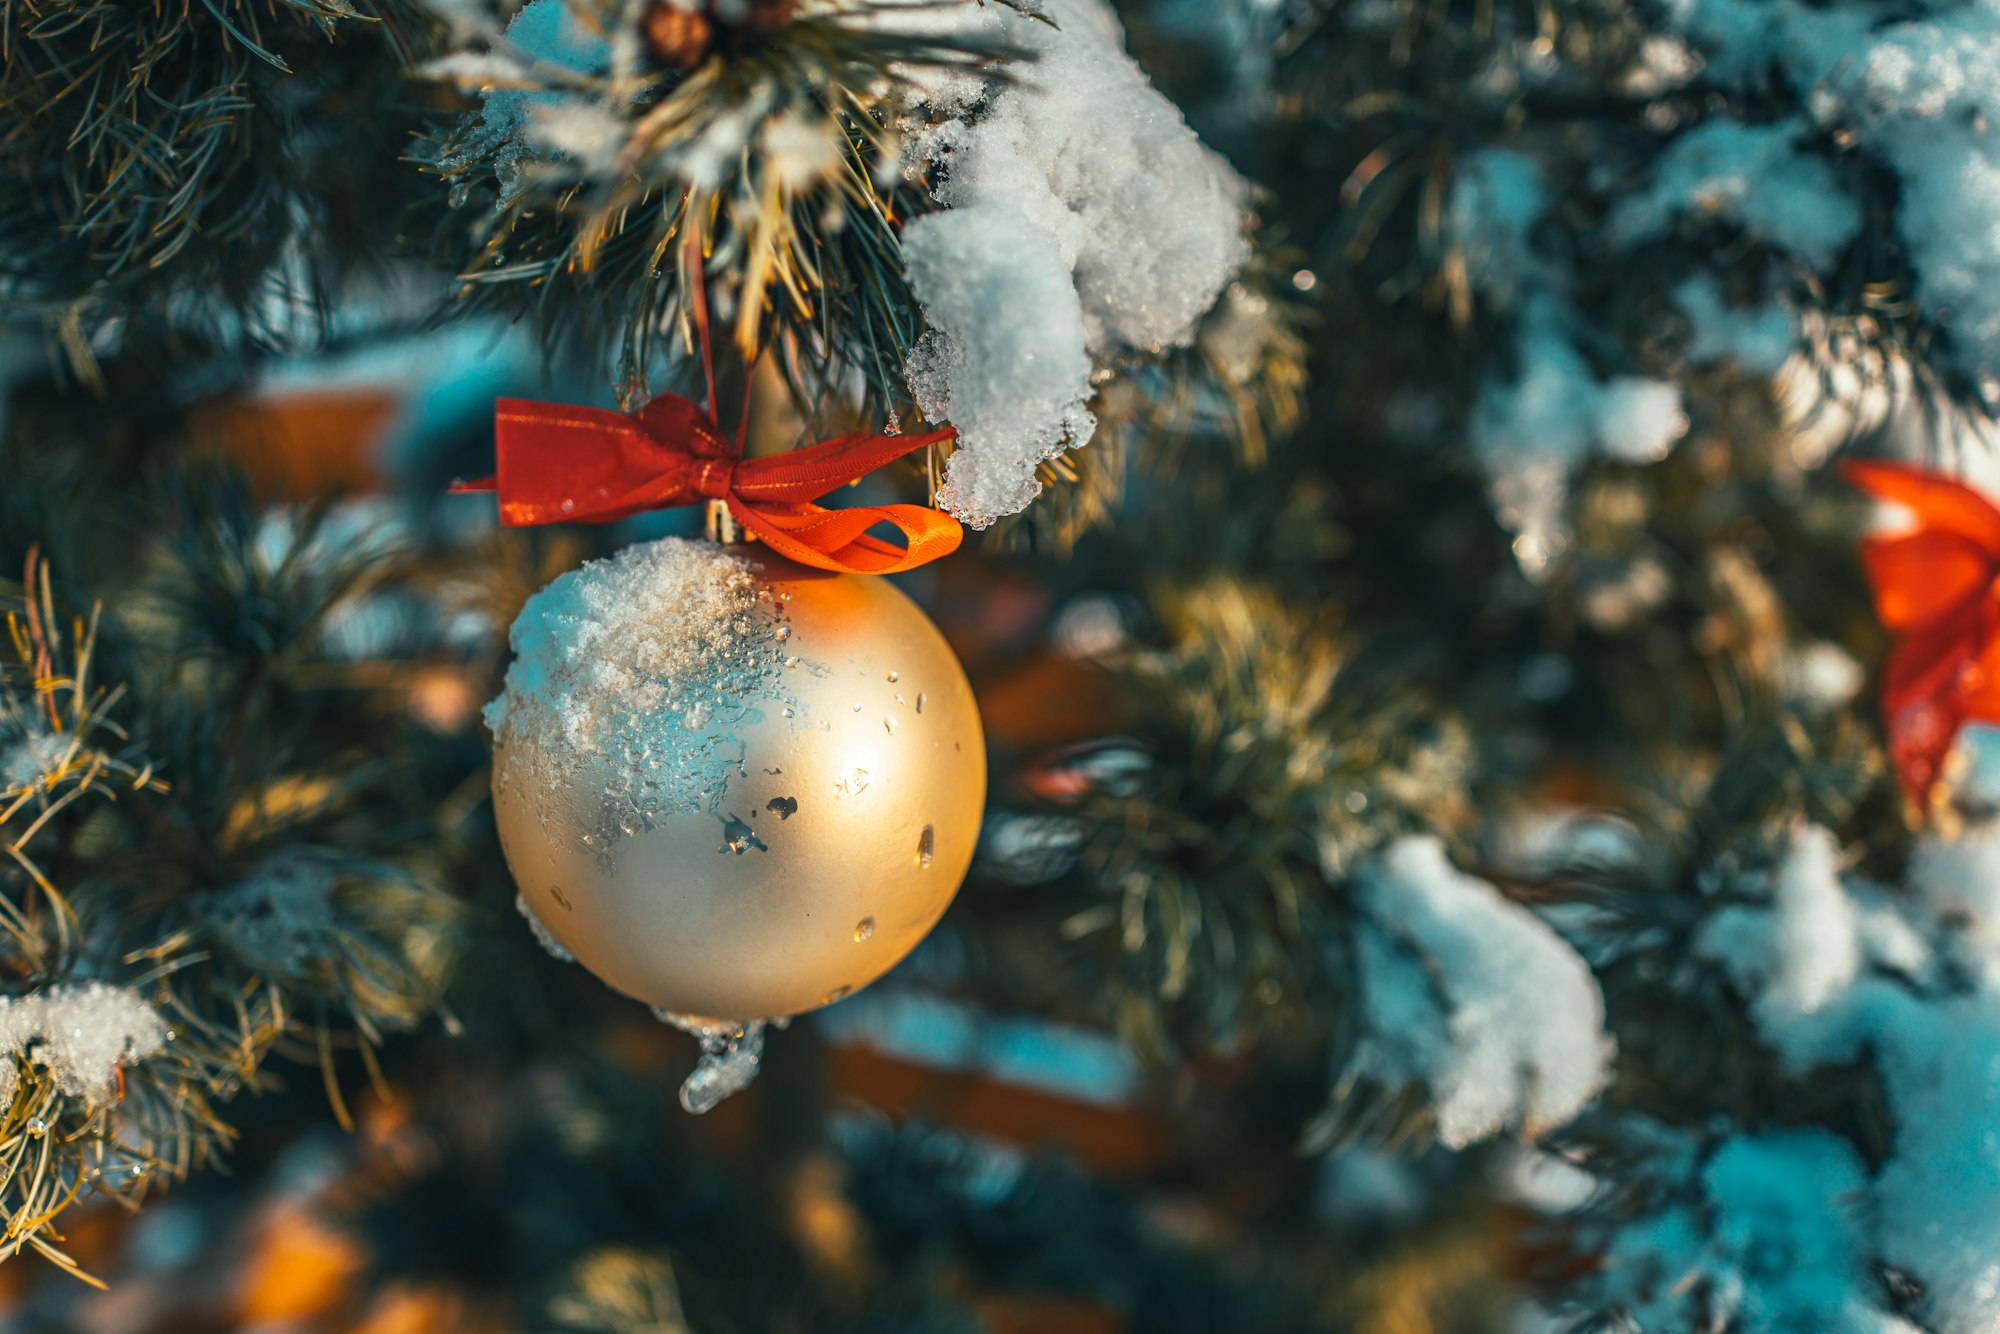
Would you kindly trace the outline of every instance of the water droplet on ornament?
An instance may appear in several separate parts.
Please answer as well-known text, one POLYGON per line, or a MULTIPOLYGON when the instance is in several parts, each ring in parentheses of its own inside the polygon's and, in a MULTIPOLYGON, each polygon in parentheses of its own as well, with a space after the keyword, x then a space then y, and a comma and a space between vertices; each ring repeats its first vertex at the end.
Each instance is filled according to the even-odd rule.
POLYGON ((861 711, 863 706, 861 702, 855 702, 852 707, 852 711, 858 713, 861 711))
POLYGON ((888 682, 893 684, 899 681, 899 673, 894 670, 890 670, 887 675, 888 682))
POLYGON ((928 824, 923 827, 918 843, 916 858, 918 867, 929 867, 932 863, 934 851, 934 827, 928 824))
POLYGON ((782 716, 787 719, 794 717, 794 709, 790 706, 785 706, 782 710, 782 716))
POLYGON ((25 1128, 30 1137, 38 1138, 46 1134, 48 1127, 47 1122, 38 1116, 28 1121, 25 1128))
POLYGON ((896 728, 896 723, 893 717, 884 717, 883 722, 885 728, 885 732, 890 735, 894 735, 896 728))
POLYGON ((772 799, 767 803, 766 810, 778 813, 781 821, 788 820, 798 809, 798 800, 794 797, 777 797, 772 799))
POLYGON ((564 498, 560 503, 560 507, 561 512, 566 513, 574 512, 575 502, 572 498, 564 498))
POLYGON ((785 661, 784 665, 787 670, 791 670, 798 667, 800 660, 796 657, 788 657, 785 661))
POLYGON ((862 919, 853 929, 853 938, 856 943, 864 942, 873 936, 875 928, 875 919, 871 916, 862 919))
POLYGON ((792 634, 792 627, 788 625, 779 625, 775 632, 776 638, 782 641, 790 638, 792 634))

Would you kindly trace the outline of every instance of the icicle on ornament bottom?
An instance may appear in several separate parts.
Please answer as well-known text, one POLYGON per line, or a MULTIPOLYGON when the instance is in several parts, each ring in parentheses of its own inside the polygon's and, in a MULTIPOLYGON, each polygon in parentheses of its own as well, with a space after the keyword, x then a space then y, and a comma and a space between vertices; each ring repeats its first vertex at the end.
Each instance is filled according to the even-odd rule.
POLYGON ((705 1111, 755 1076, 765 1024, 839 1000, 900 962, 942 917, 971 862, 984 805, 985 757, 975 700, 954 654, 920 610, 885 580, 812 571, 759 549, 664 538, 561 576, 527 602, 510 635, 516 658, 486 719, 495 736, 494 797, 501 842, 525 911, 552 943, 605 981, 703 1040, 703 1061, 682 1091, 689 1111, 705 1111))

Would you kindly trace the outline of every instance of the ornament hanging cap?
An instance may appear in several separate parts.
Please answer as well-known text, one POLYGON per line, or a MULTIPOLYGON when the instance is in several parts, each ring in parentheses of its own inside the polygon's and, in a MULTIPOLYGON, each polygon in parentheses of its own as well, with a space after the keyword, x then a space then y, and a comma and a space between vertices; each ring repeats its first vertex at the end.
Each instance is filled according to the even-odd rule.
MULTIPOLYGON (((453 493, 495 492, 502 524, 513 528, 563 522, 605 523, 650 510, 721 501, 741 526, 781 555, 812 568, 844 573, 887 574, 914 568, 955 551, 963 536, 957 519, 925 506, 898 504, 831 510, 812 502, 907 454, 953 438, 952 427, 915 435, 849 434, 777 455, 744 459, 741 438, 729 443, 709 410, 680 395, 662 394, 633 413, 505 398, 496 401, 496 476, 452 486, 453 493), (903 545, 866 535, 876 524, 889 523, 903 533, 903 545)), ((711 405, 716 400, 704 289, 698 278, 693 289, 696 328, 711 405)), ((688 242, 699 273, 699 241, 691 231, 688 242)))

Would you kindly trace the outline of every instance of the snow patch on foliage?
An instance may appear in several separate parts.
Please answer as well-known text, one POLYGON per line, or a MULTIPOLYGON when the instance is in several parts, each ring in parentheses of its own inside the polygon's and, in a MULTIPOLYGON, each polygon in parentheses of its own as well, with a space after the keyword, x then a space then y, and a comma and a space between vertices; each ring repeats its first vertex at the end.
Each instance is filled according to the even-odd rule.
POLYGON ((18 1058, 46 1066, 54 1086, 67 1097, 107 1101, 116 1094, 120 1065, 156 1054, 164 1048, 170 1036, 163 1018, 133 990, 100 982, 61 984, 29 995, 0 999, 0 1107, 11 1104, 21 1082, 18 1058))
POLYGON ((1516 535, 1515 550, 1524 570, 1537 575, 1568 545, 1568 528, 1563 516, 1571 473, 1593 454, 1637 463, 1663 459, 1688 426, 1679 389, 1669 382, 1627 375, 1600 375, 1573 335, 1567 300, 1568 271, 1537 253, 1532 236, 1548 206, 1548 188, 1539 168, 1530 158, 1504 150, 1485 150, 1461 161, 1446 208, 1448 235, 1465 262, 1467 283, 1516 317, 1516 370, 1512 379, 1490 379, 1480 392, 1469 425, 1471 448, 1486 473, 1501 522, 1516 535))
POLYGON ((1851 1146, 1822 1130, 1801 1130, 1726 1138, 1697 1167, 1685 1142, 1660 1128, 1663 1139, 1680 1143, 1649 1166, 1661 1176, 1683 1175, 1680 1197, 1616 1230, 1604 1250, 1599 1280, 1607 1300, 1642 1330, 1730 1329, 1749 1334, 1812 1330, 1822 1334, 1916 1334, 1916 1327, 1880 1307, 1879 1287, 1868 1267, 1871 1239, 1861 1207, 1869 1187, 1865 1167, 1851 1146))
POLYGON ((1718 282, 1699 273, 1674 288, 1673 300, 1688 320, 1690 336, 1685 354, 1690 365, 1729 362, 1752 375, 1775 376, 1794 355, 1798 339, 1798 322, 1792 311, 1778 301, 1742 306, 1729 304, 1718 282))
POLYGON ((1435 837, 1410 837, 1396 843, 1354 882, 1354 903, 1364 917, 1357 939, 1360 1011, 1366 1030, 1354 1056, 1354 1072, 1393 1088, 1420 1082, 1430 1090, 1440 1141, 1461 1148, 1515 1126, 1532 1135, 1570 1120, 1597 1095, 1608 1079, 1613 1046, 1603 1029, 1605 1003, 1585 960, 1533 914, 1504 898, 1492 885, 1455 870, 1435 837))
MULTIPOLYGON (((1925 1327, 1951 1334, 1991 1330, 1994 1295, 2000 1292, 2000 1157, 1993 1152, 1995 1118, 2000 1110, 2000 832, 1980 827, 1958 841, 1929 838, 1920 845, 1899 895, 1838 875, 1833 836, 1815 828, 1800 832, 1784 865, 1749 903, 1718 912, 1704 931, 1696 952, 1721 962, 1762 1034, 1797 1074, 1821 1065, 1868 1059, 1878 1068, 1894 1129, 1890 1155, 1872 1182, 1855 1180, 1849 1193, 1877 1222, 1873 1253, 1887 1266, 1911 1278, 1925 1327)), ((1734 1185, 1745 1209, 1756 1208, 1760 1186, 1747 1178, 1734 1185)), ((1736 1242, 1740 1264, 1756 1239, 1736 1242)))
POLYGON ((24 789, 43 785, 69 763, 77 748, 76 738, 70 734, 33 728, 11 738, 0 737, 0 794, 16 793, 24 789))
POLYGON ((1860 207, 1824 155, 1800 145, 1812 132, 1803 119, 1751 126, 1720 119, 1702 124, 1673 140, 1654 163, 1648 189, 1619 201, 1606 222, 1612 243, 1627 247, 1659 237, 1684 215, 1727 218, 1756 238, 1797 255, 1819 270, 1830 266, 1861 229, 1860 207))
POLYGON ((1828 830, 1810 826, 1796 834, 1787 860, 1771 880, 1767 906, 1725 908, 1710 918, 1696 942, 1696 952, 1719 963, 1750 1002, 1752 1018, 1794 1068, 1808 1066, 1819 1054, 1819 1025, 1815 1023, 1851 985, 1861 969, 1862 955, 1856 910, 1840 880, 1837 842, 1828 830))
MULTIPOLYGON (((1956 353, 1969 369, 1989 374, 2000 371, 2000 214, 2000 141, 1993 128, 2000 111, 2000 7, 1983 1, 1930 10, 1871 4, 1823 6, 1788 0, 1675 0, 1668 10, 1683 32, 1705 50, 1711 77, 1746 87, 1775 73, 1804 104, 1817 123, 1892 169, 1899 181, 1895 223, 1913 263, 1917 299, 1931 314, 1951 323, 1956 353)), ((1826 228, 1801 255, 1819 265, 1850 212, 1826 187, 1825 172, 1780 164, 1780 175, 1761 181, 1754 195, 1802 227, 1789 235, 1792 242, 1814 237, 1814 227, 1826 228), (1793 215, 1795 207, 1815 204, 1827 214, 1815 223, 1793 215)))
POLYGON ((913 219, 903 233, 907 275, 930 326, 907 367, 911 386, 926 417, 950 417, 961 437, 937 499, 974 528, 1024 508, 1041 489, 1033 474, 1039 462, 1087 442, 1095 426, 1087 410, 1093 366, 1130 352, 1154 352, 1191 343, 1195 325, 1245 260, 1243 185, 1222 159, 1206 149, 1123 49, 1121 28, 1104 0, 1049 0, 1050 27, 995 3, 892 12, 882 22, 1002 40, 1032 57, 1010 66, 1007 82, 928 76, 923 109, 906 124, 905 163, 929 171, 941 212, 913 219))
POLYGON ((1452 242, 1463 256, 1468 281, 1503 307, 1512 307, 1524 289, 1533 283, 1542 265, 1533 252, 1530 237, 1547 206, 1546 185, 1540 168, 1531 157, 1503 149, 1488 149, 1468 155, 1459 165, 1447 203, 1447 229, 1452 242))
MULTIPOLYGON (((624 140, 623 120, 560 86, 565 73, 584 77, 602 74, 613 63, 612 43, 582 20, 566 0, 532 0, 512 16, 496 49, 487 53, 456 52, 427 64, 423 73, 479 93, 483 100, 476 130, 469 135, 449 166, 491 159, 505 199, 513 197, 523 185, 525 166, 537 157, 564 156, 602 168, 624 140)), ((457 0, 447 0, 442 13, 469 34, 479 31, 460 17, 457 0)))
POLYGON ((333 905, 339 878, 333 866, 300 848, 289 855, 276 856, 216 895, 205 912, 214 929, 228 941, 230 948, 264 972, 294 977, 328 956, 344 930, 333 905))
POLYGON ((1599 377, 1563 326, 1563 310, 1553 299, 1537 296, 1523 305, 1517 335, 1518 377, 1511 381, 1489 381, 1480 394, 1470 426, 1471 443, 1487 473, 1502 523, 1517 534, 1515 550, 1525 571, 1536 574, 1568 544, 1568 530, 1563 515, 1571 472, 1592 454, 1640 464, 1664 458, 1689 425, 1679 388, 1669 382, 1632 376, 1599 377))

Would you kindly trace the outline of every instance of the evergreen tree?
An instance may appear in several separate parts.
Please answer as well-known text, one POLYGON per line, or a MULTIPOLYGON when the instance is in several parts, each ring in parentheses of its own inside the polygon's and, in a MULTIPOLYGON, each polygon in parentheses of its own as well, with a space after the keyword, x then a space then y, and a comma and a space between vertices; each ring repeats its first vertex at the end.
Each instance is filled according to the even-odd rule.
MULTIPOLYGON (((2000 520, 1983 501, 2000 370, 2000 8, 1989 0, 1571 0, 1561 4, 1211 0, 212 0, 201 6, 21 0, 0 25, 0 1216, 0 1316, 11 1330, 764 1330, 1981 1331, 2000 1319, 2000 732, 1984 697, 2000 520), (926 943, 884 980, 763 1038, 760 1079, 704 1117, 675 1103, 697 1044, 548 950, 496 834, 489 702, 508 682, 509 630, 537 590, 587 561, 700 529, 690 510, 507 529, 451 482, 493 471, 496 396, 635 410, 669 392, 701 401, 758 457, 847 434, 957 432, 868 479, 859 500, 937 505, 971 530, 957 555, 900 576, 964 659, 987 725, 985 829, 966 885, 926 943), (1892 548, 1872 493, 1928 528, 1892 548)), ((756 1072, 749 1033, 707 1051, 756 1072)))

